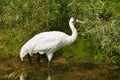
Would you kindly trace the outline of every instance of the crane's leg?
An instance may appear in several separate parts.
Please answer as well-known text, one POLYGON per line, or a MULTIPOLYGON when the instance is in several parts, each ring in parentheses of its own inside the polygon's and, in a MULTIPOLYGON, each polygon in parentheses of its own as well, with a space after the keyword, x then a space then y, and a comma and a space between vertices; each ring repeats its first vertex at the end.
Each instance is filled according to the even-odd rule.
POLYGON ((53 56, 53 53, 46 53, 48 60, 48 74, 50 74, 50 62, 53 56))
POLYGON ((48 61, 48 75, 50 75, 50 61, 48 61))
POLYGON ((41 56, 38 52, 37 54, 37 58, 36 56, 37 63, 40 63, 40 56, 41 56))
POLYGON ((27 54, 28 59, 30 63, 31 65, 32 63, 32 62, 31 58, 29 54, 27 54))

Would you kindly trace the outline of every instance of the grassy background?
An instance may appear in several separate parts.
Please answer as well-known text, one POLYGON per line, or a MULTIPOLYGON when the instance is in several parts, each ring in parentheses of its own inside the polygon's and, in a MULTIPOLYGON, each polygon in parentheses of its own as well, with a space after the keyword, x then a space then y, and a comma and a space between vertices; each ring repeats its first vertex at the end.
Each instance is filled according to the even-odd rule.
POLYGON ((86 25, 77 25, 76 24, 79 35, 77 41, 71 45, 63 48, 61 50, 57 51, 55 56, 63 56, 69 59, 70 58, 76 59, 80 61, 85 61, 102 62, 116 64, 120 65, 120 60, 119 55, 120 57, 120 9, 120 1, 118 0, 66 0, 62 1, 54 0, 5 0, 0 0, 0 52, 1 58, 15 58, 19 56, 19 52, 23 44, 32 37, 36 34, 45 31, 57 30, 62 31, 70 35, 71 33, 68 23, 69 19, 71 16, 75 16, 79 19, 86 21, 86 25))

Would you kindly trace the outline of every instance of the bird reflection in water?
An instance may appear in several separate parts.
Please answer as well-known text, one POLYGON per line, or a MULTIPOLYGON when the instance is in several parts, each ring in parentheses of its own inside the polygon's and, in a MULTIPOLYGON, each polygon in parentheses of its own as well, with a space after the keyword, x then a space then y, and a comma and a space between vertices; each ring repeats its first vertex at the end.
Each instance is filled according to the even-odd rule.
POLYGON ((20 76, 20 79, 18 80, 25 80, 24 77, 23 72, 20 76))
MULTIPOLYGON (((31 80, 30 78, 28 79, 28 77, 27 77, 22 73, 19 78, 19 80, 31 80)), ((51 80, 51 75, 50 74, 48 75, 46 80, 51 80)), ((29 75, 28 74, 28 76, 29 76, 29 75)))

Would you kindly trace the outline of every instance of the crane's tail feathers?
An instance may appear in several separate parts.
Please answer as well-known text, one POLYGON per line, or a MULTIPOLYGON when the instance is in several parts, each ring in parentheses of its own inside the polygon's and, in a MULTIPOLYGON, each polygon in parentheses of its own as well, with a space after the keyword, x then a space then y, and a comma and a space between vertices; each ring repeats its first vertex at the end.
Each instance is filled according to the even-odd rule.
POLYGON ((20 55, 21 61, 23 61, 23 57, 24 56, 20 55))
POLYGON ((24 55, 21 51, 20 53, 20 58, 22 62, 23 60, 24 55))
POLYGON ((23 58, 21 58, 21 61, 23 61, 23 58))

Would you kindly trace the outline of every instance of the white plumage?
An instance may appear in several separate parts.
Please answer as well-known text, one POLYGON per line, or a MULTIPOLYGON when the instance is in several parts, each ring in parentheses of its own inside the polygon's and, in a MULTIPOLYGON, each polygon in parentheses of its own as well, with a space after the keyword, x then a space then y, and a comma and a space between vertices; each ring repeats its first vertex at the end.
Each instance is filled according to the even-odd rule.
POLYGON ((49 67, 49 63, 51 60, 55 51, 59 49, 64 46, 69 45, 75 41, 77 37, 77 35, 78 35, 76 30, 74 26, 75 21, 76 22, 85 23, 81 21, 72 17, 71 17, 69 21, 69 25, 71 30, 72 30, 72 35, 70 36, 62 32, 58 31, 52 31, 40 33, 36 35, 23 45, 22 49, 21 47, 20 56, 20 57, 23 62, 23 57, 29 54, 31 57, 34 53, 45 54, 46 54, 48 59, 48 69, 49 67))

